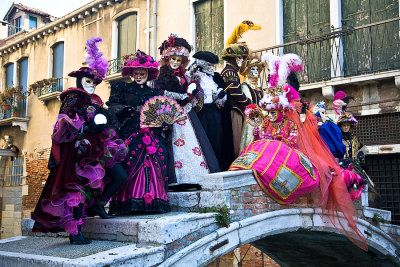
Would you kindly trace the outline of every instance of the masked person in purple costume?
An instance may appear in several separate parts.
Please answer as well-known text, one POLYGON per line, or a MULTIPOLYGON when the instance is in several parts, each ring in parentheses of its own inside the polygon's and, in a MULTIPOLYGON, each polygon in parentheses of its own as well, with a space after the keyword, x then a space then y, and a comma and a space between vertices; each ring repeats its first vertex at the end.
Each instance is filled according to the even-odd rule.
POLYGON ((92 215, 98 215, 103 218, 113 218, 105 212, 104 206, 125 181, 127 176, 125 171, 119 163, 126 157, 126 147, 124 142, 116 137, 116 132, 109 127, 114 123, 111 115, 102 107, 103 103, 100 97, 94 93, 95 87, 104 79, 108 66, 107 59, 102 57, 102 53, 98 52, 97 42, 103 41, 99 37, 87 40, 88 55, 86 59, 89 67, 83 67, 76 71, 71 72, 69 76, 76 77, 77 88, 71 88, 61 93, 60 98, 62 103, 52 137, 52 148, 48 166, 50 173, 37 205, 31 216, 35 222, 32 232, 69 232, 70 244, 88 244, 92 242, 85 238, 81 231, 81 226, 84 222, 85 217, 85 196, 91 195, 90 211, 92 215), (112 179, 108 183, 102 180, 106 176, 112 179))

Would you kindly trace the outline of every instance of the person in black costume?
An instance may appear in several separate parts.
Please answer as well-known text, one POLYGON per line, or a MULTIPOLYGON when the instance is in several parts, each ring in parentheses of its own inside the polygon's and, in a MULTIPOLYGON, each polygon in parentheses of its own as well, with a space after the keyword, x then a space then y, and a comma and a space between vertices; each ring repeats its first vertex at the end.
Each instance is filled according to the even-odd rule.
POLYGON ((169 135, 169 127, 145 128, 140 128, 140 112, 146 101, 155 96, 161 95, 158 89, 149 87, 145 82, 154 80, 158 75, 158 63, 153 60, 153 58, 138 50, 134 56, 129 57, 126 61, 122 71, 122 75, 131 78, 131 83, 120 81, 114 82, 111 86, 111 94, 108 102, 109 110, 116 115, 120 124, 118 131, 119 136, 125 139, 129 146, 129 153, 123 164, 128 173, 128 178, 122 188, 114 195, 110 204, 110 214, 160 213, 170 211, 170 208, 167 197, 168 173, 168 161, 169 157, 166 145, 166 140, 169 135))
POLYGON ((231 96, 224 91, 226 85, 223 79, 219 73, 214 71, 215 64, 219 63, 218 56, 208 51, 199 51, 194 54, 195 61, 189 69, 191 82, 188 88, 189 92, 199 90, 204 97, 199 99, 195 109, 198 117, 210 141, 218 161, 221 170, 226 171, 234 159, 232 131, 232 125, 230 117, 230 105, 231 101, 227 101, 231 96))

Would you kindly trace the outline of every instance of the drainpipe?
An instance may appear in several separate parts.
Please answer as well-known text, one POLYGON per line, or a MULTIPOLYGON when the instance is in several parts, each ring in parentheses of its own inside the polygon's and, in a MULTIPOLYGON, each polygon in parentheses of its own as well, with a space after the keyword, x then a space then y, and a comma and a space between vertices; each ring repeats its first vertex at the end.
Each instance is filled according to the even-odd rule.
POLYGON ((147 54, 150 54, 150 0, 147 0, 147 9, 146 14, 147 18, 146 23, 146 50, 147 54))
POLYGON ((154 0, 153 13, 154 18, 153 29, 153 57, 156 61, 157 49, 157 0, 154 0))

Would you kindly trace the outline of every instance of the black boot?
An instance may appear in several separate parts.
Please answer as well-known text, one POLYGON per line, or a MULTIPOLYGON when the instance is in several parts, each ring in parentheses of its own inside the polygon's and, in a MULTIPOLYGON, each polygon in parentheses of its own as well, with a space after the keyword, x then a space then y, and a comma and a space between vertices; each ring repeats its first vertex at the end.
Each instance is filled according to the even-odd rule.
POLYGON ((78 233, 79 234, 75 235, 70 234, 69 236, 70 244, 72 244, 76 243, 77 245, 90 244, 91 242, 91 240, 85 238, 82 233, 81 230, 81 226, 78 226, 78 233))
POLYGON ((95 216, 96 215, 100 216, 103 219, 108 219, 115 218, 115 216, 110 215, 106 212, 104 207, 107 202, 102 202, 104 201, 97 200, 95 206, 94 206, 90 209, 91 211, 91 215, 95 216))

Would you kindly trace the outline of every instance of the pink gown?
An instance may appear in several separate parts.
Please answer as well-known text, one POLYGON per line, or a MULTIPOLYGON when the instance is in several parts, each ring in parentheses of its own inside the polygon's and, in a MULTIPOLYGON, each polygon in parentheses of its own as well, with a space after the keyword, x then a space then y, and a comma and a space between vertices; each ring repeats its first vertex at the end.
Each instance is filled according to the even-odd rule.
POLYGON ((306 155, 297 148, 297 125, 293 122, 285 117, 280 123, 273 123, 267 120, 262 127, 261 133, 255 132, 255 141, 251 143, 242 151, 240 155, 232 164, 229 170, 252 169, 255 177, 262 190, 280 204, 290 204, 300 196, 310 192, 317 188, 319 184, 319 175, 318 171, 314 165, 306 155))

